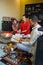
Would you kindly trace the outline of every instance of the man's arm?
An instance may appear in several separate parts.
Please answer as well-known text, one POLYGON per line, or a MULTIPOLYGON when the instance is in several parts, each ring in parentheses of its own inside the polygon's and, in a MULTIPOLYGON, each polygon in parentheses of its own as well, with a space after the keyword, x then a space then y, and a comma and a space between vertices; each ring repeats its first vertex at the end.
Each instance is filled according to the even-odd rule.
POLYGON ((31 32, 31 37, 29 42, 28 43, 24 43, 22 44, 29 45, 33 45, 39 36, 39 34, 37 30, 35 30, 31 32))
POLYGON ((22 33, 28 31, 26 30, 25 30, 20 33, 22 33))

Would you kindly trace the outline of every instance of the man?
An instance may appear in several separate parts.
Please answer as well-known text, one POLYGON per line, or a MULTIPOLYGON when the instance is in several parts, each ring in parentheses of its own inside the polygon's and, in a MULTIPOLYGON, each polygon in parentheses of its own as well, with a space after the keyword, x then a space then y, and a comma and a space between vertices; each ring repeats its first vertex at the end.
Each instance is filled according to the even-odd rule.
POLYGON ((33 28, 32 29, 30 41, 27 43, 23 42, 25 43, 21 43, 17 44, 17 48, 25 51, 30 52, 30 49, 36 41, 39 36, 43 34, 43 32, 42 31, 38 31, 38 28, 42 27, 38 24, 39 19, 38 21, 38 19, 35 15, 31 17, 33 18, 30 19, 30 23, 33 28))
POLYGON ((18 33, 25 34, 25 35, 30 34, 30 24, 28 20, 28 16, 24 15, 23 14, 22 21, 20 24, 20 31, 19 29, 18 33))

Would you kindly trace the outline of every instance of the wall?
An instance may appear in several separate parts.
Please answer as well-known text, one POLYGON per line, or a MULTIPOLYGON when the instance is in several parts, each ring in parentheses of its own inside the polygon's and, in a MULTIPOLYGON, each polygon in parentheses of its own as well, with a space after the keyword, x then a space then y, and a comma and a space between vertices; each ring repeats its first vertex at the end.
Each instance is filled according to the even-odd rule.
MULTIPOLYGON (((25 12, 25 4, 38 3, 43 2, 43 0, 0 0, 0 22, 1 20, 1 18, 4 16, 8 16, 17 18, 19 20, 25 12)), ((2 27, 1 26, 2 22, 1 21, 0 24, 0 31, 2 27)))
MULTIPOLYGON (((3 16, 14 17, 19 20, 20 18, 20 0, 0 0, 0 22, 2 18, 3 16)), ((1 26, 2 22, 1 21, 0 23, 0 31, 2 27, 1 26)))
POLYGON ((22 16, 25 12, 25 5, 27 4, 38 3, 43 3, 43 0, 20 0, 20 16, 22 19, 22 16))
POLYGON ((14 7, 13 11, 14 9, 13 13, 14 12, 13 14, 15 17, 16 18, 19 20, 20 18, 20 0, 14 0, 14 4, 13 9, 14 7))

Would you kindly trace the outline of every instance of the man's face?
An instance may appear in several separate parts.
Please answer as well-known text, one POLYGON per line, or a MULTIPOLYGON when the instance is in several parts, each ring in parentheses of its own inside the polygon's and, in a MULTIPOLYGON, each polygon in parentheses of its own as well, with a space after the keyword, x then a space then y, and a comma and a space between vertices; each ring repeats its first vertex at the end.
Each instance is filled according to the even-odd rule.
POLYGON ((26 17, 24 15, 22 18, 23 21, 26 21, 26 17))
POLYGON ((33 23, 32 19, 30 19, 30 24, 32 28, 34 25, 34 21, 33 23))

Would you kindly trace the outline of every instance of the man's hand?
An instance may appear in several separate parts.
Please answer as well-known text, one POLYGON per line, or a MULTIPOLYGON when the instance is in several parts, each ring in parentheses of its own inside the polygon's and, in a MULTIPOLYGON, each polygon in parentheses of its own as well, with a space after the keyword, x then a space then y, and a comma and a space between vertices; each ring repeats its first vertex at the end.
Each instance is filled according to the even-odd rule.
POLYGON ((21 30, 18 30, 17 33, 21 33, 21 30))
POLYGON ((27 31, 28 30, 24 30, 23 32, 22 30, 22 33, 27 31))

